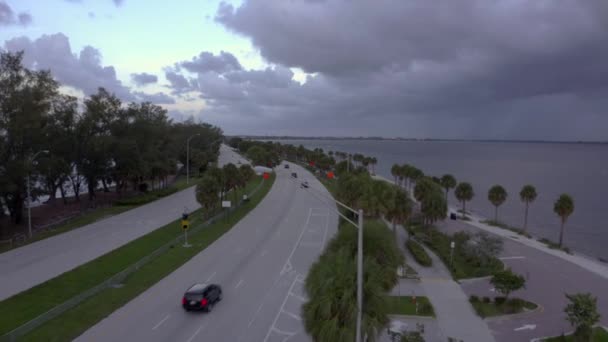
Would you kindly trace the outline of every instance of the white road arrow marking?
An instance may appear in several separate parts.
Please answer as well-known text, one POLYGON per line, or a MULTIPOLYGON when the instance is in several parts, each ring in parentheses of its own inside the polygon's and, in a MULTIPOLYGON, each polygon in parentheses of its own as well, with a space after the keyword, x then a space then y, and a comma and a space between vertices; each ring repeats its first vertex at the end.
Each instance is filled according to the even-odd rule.
POLYGON ((535 324, 527 324, 513 330, 515 331, 532 330, 533 330, 537 327, 536 326, 535 324))

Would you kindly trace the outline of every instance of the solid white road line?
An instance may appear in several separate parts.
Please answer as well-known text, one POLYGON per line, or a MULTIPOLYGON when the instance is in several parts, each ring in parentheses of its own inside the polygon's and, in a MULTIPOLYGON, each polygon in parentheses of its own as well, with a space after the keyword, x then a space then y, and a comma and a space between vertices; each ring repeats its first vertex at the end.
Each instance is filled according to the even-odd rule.
POLYGON ((158 323, 152 328, 152 330, 156 330, 163 323, 168 319, 169 319, 170 315, 169 313, 166 317, 165 317, 158 323))
POLYGON ((242 278, 237 284, 235 287, 236 290, 243 282, 242 278))
POLYGON ((278 311, 272 324, 267 333, 266 337, 264 338, 264 342, 267 342, 273 329, 276 329, 275 325, 279 317, 284 310, 283 310, 288 298, 290 295, 288 294, 292 292, 293 287, 296 283, 297 277, 292 283, 278 311))
POLYGON ((212 278, 216 275, 216 272, 213 272, 206 281, 205 283, 209 283, 212 278))

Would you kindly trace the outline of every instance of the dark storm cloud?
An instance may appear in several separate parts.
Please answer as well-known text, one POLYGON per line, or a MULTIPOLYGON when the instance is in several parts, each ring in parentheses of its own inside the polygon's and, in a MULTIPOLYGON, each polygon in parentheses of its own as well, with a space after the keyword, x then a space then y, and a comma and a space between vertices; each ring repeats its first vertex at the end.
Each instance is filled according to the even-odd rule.
POLYGON ((604 108, 608 92, 608 3, 603 0, 573 1, 569 2, 459 0, 445 1, 319 1, 245 0, 239 8, 221 3, 215 19, 234 32, 248 37, 266 60, 282 68, 297 67, 314 74, 303 86, 282 76, 282 88, 269 87, 278 72, 251 71, 197 76, 197 89, 210 104, 206 113, 221 116, 273 117, 274 129, 296 130, 307 125, 312 128, 315 118, 325 118, 326 122, 318 130, 368 135, 476 136, 481 135, 521 138, 560 138, 608 139, 608 123, 604 108))
POLYGON ((165 78, 171 83, 168 87, 172 89, 174 94, 179 94, 188 91, 192 90, 192 87, 189 81, 182 75, 175 71, 169 68, 165 72, 165 78))
POLYGON ((150 102, 154 104, 172 104, 176 103, 175 99, 172 97, 164 93, 160 92, 153 94, 148 94, 141 92, 134 92, 134 95, 137 97, 138 101, 146 102, 150 102))
POLYGON ((113 66, 102 66, 100 51, 90 46, 85 46, 78 54, 72 51, 68 37, 60 33, 49 35, 44 35, 34 41, 24 37, 14 38, 5 42, 4 48, 11 52, 24 50, 24 65, 29 68, 42 69, 49 69, 57 80, 64 84, 81 90, 87 95, 95 93, 99 87, 103 87, 114 93, 123 100, 130 101, 135 99, 129 88, 123 85, 121 81, 117 79, 116 72, 113 66))
POLYGON ((147 73, 143 72, 145 73, 132 73, 131 76, 132 81, 138 86, 143 86, 149 84, 155 83, 158 81, 158 77, 155 75, 147 73))
POLYGON ((0 26, 17 25, 27 26, 32 23, 32 18, 30 14, 23 12, 19 13, 15 13, 9 5, 5 1, 0 1, 0 26))
POLYGON ((243 69, 240 64, 233 54, 221 51, 219 55, 215 56, 211 53, 207 52, 203 52, 198 56, 194 57, 191 61, 185 61, 179 64, 187 70, 194 73, 201 73, 213 71, 213 72, 222 73, 227 71, 243 69))

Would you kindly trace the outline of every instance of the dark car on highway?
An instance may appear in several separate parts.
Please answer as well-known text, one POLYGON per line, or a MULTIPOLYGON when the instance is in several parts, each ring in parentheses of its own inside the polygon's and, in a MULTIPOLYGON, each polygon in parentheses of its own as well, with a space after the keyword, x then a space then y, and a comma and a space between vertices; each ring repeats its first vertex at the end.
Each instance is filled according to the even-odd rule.
POLYGON ((221 301, 222 297, 222 290, 220 286, 215 284, 208 285, 200 284, 194 284, 186 291, 182 299, 182 306, 186 311, 195 310, 202 310, 207 312, 211 311, 214 305, 221 301))
POLYGON ((290 168, 289 164, 285 164, 284 167, 285 169, 289 169, 290 168))
POLYGON ((309 185, 307 181, 305 181, 301 183, 301 187, 305 188, 309 188, 309 185))

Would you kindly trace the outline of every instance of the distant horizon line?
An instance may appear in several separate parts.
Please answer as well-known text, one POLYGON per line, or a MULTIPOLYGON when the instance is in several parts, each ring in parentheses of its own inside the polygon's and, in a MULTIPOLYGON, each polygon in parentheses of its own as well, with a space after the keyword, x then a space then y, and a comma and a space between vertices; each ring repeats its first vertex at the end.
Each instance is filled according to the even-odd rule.
POLYGON ((580 144, 608 144, 608 141, 590 140, 537 140, 515 139, 476 139, 454 138, 415 138, 395 137, 391 138, 371 136, 367 137, 361 136, 357 137, 353 136, 349 137, 321 136, 289 136, 283 135, 279 136, 275 135, 243 135, 238 134, 234 135, 224 135, 227 137, 237 137, 251 139, 282 140, 379 140, 402 141, 441 141, 464 142, 494 142, 517 143, 557 143, 580 144))

